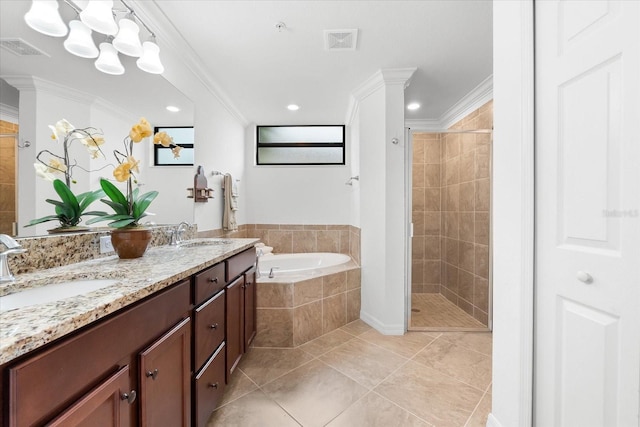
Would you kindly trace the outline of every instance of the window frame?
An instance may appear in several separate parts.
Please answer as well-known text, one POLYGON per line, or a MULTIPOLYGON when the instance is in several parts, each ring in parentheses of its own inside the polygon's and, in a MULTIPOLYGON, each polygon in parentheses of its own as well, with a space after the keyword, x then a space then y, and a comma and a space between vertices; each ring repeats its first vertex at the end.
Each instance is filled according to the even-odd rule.
POLYGON ((256 166, 341 166, 346 165, 346 125, 333 124, 331 125, 256 125, 256 153, 255 151, 256 166), (279 143, 260 143, 260 128, 276 128, 278 127, 286 127, 290 128, 297 127, 341 127, 342 131, 342 142, 335 143, 321 142, 301 142, 279 143), (319 162, 315 163, 260 163, 260 148, 269 148, 312 148, 316 147, 321 148, 335 147, 342 148, 342 162, 338 163, 319 162))
MULTIPOLYGON (((161 144, 153 144, 153 167, 183 167, 194 166, 195 163, 158 163, 158 154, 160 150, 170 150, 170 148, 162 146, 161 144)), ((194 128, 194 126, 154 126, 154 136, 159 130, 175 129, 179 129, 194 128)), ((195 145, 195 140, 194 143, 175 143, 179 145, 184 149, 194 149, 195 145)))

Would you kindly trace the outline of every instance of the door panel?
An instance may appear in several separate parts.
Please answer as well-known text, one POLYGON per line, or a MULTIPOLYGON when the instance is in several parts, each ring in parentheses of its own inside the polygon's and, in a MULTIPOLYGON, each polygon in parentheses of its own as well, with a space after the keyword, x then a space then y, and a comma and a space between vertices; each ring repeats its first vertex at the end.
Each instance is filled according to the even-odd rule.
POLYGON ((640 374, 640 196, 640 145, 638 136, 640 116, 640 1, 590 1, 543 1, 535 3, 536 47, 536 264, 534 416, 536 426, 638 426, 640 374))

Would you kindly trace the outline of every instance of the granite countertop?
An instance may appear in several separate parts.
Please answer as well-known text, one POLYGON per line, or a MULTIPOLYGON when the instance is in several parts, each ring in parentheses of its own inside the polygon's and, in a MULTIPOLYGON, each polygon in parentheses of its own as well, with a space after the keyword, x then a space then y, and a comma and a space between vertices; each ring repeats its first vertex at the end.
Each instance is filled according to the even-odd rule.
POLYGON ((161 246, 149 248, 143 257, 129 260, 121 260, 117 256, 95 259, 65 266, 18 275, 15 282, 1 285, 0 295, 5 295, 34 287, 80 279, 118 279, 116 284, 84 294, 53 302, 0 312, 0 364, 3 364, 114 312, 244 250, 254 245, 259 239, 195 239, 192 246, 183 247, 161 246), (220 244, 206 244, 214 241, 220 244))

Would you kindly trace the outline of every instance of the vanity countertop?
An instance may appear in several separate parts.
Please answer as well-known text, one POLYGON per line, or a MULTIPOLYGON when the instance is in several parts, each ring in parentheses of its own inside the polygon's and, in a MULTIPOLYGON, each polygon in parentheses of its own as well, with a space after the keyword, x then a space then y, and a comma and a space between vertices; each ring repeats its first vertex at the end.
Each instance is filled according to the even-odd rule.
POLYGON ((220 244, 206 244, 183 247, 161 246, 149 248, 143 257, 129 260, 119 259, 116 255, 45 270, 17 275, 15 282, 1 285, 0 296, 43 285, 81 279, 118 279, 116 284, 84 294, 53 302, 0 312, 0 365, 5 363, 91 323, 223 260, 253 246, 259 239, 240 239, 196 239, 220 241, 220 244))

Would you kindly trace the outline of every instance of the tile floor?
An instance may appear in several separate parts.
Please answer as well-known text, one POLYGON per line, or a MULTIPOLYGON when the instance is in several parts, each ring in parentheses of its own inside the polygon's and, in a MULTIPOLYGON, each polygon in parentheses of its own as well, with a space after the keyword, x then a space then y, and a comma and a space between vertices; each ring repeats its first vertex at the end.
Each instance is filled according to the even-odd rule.
POLYGON ((221 406, 212 415, 207 426, 277 427, 286 426, 374 427, 379 426, 484 426, 491 407, 491 334, 479 332, 410 332, 402 336, 385 336, 358 320, 295 349, 253 348, 245 355, 226 390, 221 406))
POLYGON ((410 328, 417 330, 427 330, 432 329, 447 330, 486 330, 486 326, 477 320, 443 296, 443 295, 435 293, 412 293, 411 298, 411 311, 410 328))

